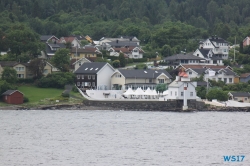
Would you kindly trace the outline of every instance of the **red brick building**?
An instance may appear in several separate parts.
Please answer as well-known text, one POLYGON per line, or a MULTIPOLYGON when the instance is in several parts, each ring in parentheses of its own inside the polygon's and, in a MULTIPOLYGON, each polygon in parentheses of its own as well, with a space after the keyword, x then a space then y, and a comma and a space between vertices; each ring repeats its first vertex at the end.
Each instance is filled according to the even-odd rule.
POLYGON ((8 90, 2 94, 3 101, 9 104, 22 104, 24 99, 24 97, 23 93, 19 92, 21 91, 15 90, 8 90))

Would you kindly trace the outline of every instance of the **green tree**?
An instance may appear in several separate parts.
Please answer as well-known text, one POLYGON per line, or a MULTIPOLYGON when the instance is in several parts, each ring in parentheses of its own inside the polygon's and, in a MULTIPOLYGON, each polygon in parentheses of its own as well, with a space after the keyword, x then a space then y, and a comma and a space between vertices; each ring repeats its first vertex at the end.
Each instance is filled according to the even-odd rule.
POLYGON ((118 59, 120 63, 120 67, 125 67, 126 65, 126 61, 123 53, 120 53, 118 59))
POLYGON ((1 94, 7 91, 8 90, 14 90, 18 88, 13 85, 9 83, 5 80, 0 80, 0 92, 1 94))
POLYGON ((60 49, 58 50, 57 50, 55 54, 52 58, 51 60, 54 65, 63 72, 65 72, 69 71, 70 67, 70 61, 69 50, 67 49, 60 49))
POLYGON ((167 90, 167 84, 158 84, 156 87, 156 91, 161 93, 167 90))
POLYGON ((16 70, 10 67, 5 67, 2 73, 2 80, 4 80, 9 83, 16 83, 17 79, 17 74, 16 70))
POLYGON ((32 73, 34 75, 34 79, 38 79, 42 77, 43 76, 44 68, 46 64, 46 63, 43 59, 37 58, 36 58, 32 60, 31 61, 29 65, 29 69, 32 73))
POLYGON ((120 61, 118 60, 114 60, 112 63, 113 67, 117 68, 120 67, 120 61))
POLYGON ((213 88, 209 90, 206 96, 207 99, 211 101, 211 100, 216 99, 220 101, 226 101, 228 100, 228 96, 226 91, 225 93, 222 89, 217 88, 213 88))

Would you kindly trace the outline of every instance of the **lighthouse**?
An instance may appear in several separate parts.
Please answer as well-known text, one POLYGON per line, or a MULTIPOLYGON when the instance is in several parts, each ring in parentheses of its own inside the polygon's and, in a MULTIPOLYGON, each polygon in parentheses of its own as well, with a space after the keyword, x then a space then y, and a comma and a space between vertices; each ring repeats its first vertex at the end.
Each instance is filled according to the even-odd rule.
POLYGON ((187 110, 188 109, 187 102, 187 94, 188 86, 190 82, 190 79, 187 73, 183 70, 181 70, 178 75, 181 82, 183 82, 183 110, 187 110))

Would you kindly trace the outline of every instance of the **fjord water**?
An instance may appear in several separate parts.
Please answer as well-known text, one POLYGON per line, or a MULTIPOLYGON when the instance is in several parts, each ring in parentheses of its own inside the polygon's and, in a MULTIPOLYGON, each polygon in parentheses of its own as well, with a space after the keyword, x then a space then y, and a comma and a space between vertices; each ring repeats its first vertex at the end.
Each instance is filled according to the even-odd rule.
POLYGON ((250 165, 250 114, 239 112, 205 112, 185 113, 155 112, 113 111, 52 110, 40 111, 27 110, 23 111, 11 110, 2 110, 0 113, 0 166, 31 166, 35 165, 54 166, 120 166, 124 165, 149 166, 155 165, 166 166, 176 166, 235 165, 250 165), (223 155, 245 155, 244 162, 234 163, 224 162, 223 155))

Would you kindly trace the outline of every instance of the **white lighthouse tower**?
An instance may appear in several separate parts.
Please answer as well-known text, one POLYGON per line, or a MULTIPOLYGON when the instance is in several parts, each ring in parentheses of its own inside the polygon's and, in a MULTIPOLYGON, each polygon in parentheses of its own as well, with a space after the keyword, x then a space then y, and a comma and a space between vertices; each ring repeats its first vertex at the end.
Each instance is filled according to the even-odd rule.
POLYGON ((190 82, 191 82, 189 77, 187 73, 184 71, 180 71, 178 75, 179 75, 179 78, 182 83, 183 81, 183 93, 184 91, 183 98, 183 110, 187 110, 188 109, 187 102, 187 98, 188 86, 190 82))

